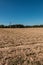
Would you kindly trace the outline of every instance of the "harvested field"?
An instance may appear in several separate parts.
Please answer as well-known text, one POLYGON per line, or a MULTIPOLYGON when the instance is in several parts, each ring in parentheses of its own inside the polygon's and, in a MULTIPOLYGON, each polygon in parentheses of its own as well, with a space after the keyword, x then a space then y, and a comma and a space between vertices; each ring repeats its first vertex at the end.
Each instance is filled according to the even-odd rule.
POLYGON ((12 28, 7 29, 9 28, 6 29, 6 28, 1 29, 3 28, 0 28, 0 65, 43 65, 43 28, 16 28, 12 29, 14 28, 10 29, 12 28))

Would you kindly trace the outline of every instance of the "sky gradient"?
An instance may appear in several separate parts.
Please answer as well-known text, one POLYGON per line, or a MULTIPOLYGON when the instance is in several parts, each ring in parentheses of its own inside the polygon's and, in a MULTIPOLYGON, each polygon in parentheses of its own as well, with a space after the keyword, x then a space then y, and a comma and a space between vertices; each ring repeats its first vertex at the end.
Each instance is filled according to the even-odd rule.
POLYGON ((12 24, 20 24, 28 25, 32 25, 36 24, 34 25, 39 24, 43 24, 43 0, 0 0, 0 24, 4 24, 7 25, 10 23, 11 20, 12 24))

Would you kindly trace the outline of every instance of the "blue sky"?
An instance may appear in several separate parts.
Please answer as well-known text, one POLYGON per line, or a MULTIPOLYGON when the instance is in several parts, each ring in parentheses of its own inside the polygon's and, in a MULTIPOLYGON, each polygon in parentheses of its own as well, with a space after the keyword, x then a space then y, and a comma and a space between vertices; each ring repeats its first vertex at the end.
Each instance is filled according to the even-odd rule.
POLYGON ((32 25, 36 24, 34 25, 39 24, 43 24, 43 0, 0 0, 0 24, 6 24, 6 25, 10 23, 11 20, 12 24, 14 23, 15 24, 21 24, 28 25, 32 25))

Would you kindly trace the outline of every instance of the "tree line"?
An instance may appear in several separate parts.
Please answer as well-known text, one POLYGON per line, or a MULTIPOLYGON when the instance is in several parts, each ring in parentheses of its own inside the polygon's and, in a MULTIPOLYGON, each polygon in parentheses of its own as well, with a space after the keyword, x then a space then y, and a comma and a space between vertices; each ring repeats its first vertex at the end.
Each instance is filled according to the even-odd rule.
POLYGON ((14 25, 0 25, 0 28, 33 28, 37 27, 35 28, 42 27, 43 27, 43 25, 34 25, 32 26, 28 25, 16 24, 14 25))

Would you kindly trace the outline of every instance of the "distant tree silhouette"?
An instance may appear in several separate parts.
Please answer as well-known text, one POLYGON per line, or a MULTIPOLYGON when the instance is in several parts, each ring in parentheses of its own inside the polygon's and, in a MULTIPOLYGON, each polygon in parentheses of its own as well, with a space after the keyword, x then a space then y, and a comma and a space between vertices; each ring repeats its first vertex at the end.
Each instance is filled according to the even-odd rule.
POLYGON ((16 23, 15 28, 24 28, 24 25, 18 24, 17 25, 16 23))
POLYGON ((0 28, 4 28, 5 26, 4 25, 0 25, 0 28))
POLYGON ((38 25, 28 26, 30 25, 26 26, 25 26, 21 24, 17 24, 13 25, 15 24, 11 25, 12 24, 8 25, 0 25, 0 28, 36 28, 40 27, 38 28, 43 27, 43 25, 38 25))

